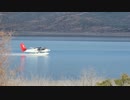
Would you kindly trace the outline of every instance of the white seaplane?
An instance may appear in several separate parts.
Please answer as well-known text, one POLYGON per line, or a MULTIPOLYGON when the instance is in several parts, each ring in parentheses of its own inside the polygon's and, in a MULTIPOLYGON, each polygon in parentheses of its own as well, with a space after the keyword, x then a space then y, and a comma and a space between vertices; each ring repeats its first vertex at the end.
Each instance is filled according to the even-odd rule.
POLYGON ((28 50, 26 47, 24 44, 25 43, 20 43, 20 47, 22 52, 28 53, 30 55, 42 55, 40 56, 44 55, 48 55, 50 50, 51 49, 48 49, 44 47, 30 47, 28 50))

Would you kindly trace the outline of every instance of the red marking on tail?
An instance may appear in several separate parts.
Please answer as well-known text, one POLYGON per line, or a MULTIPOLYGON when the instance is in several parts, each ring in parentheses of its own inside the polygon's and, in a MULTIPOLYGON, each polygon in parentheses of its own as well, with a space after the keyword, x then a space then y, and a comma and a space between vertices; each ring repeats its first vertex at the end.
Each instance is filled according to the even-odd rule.
POLYGON ((20 43, 20 47, 23 53, 25 50, 27 50, 27 49, 24 44, 25 43, 20 43))

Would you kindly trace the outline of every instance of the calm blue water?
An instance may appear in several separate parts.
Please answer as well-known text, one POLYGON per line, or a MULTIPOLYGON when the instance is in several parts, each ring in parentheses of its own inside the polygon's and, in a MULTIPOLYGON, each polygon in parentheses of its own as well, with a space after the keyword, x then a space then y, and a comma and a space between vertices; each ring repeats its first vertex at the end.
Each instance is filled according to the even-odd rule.
POLYGON ((21 76, 22 77, 30 79, 32 76, 43 77, 50 77, 54 79, 67 78, 76 78, 80 76, 83 70, 85 70, 94 69, 98 76, 101 76, 107 78, 115 78, 119 77, 122 73, 125 73, 130 74, 130 38, 90 38, 70 37, 19 37, 14 37, 11 42, 12 50, 12 54, 22 53, 19 47, 19 43, 24 42, 27 48, 28 47, 35 47, 42 46, 51 49, 50 54, 47 56, 20 56, 22 55, 12 56, 10 54, 11 61, 10 68, 14 70, 15 69, 17 70, 17 74, 21 76))

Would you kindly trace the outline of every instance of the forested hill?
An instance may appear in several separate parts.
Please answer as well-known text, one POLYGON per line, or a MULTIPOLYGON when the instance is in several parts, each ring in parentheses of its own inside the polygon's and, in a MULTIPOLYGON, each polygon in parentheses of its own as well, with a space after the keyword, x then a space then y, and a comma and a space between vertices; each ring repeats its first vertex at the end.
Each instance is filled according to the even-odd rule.
POLYGON ((130 12, 0 12, 0 30, 15 31, 19 32, 18 33, 17 35, 75 35, 73 36, 80 35, 92 35, 114 36, 130 36, 130 12))

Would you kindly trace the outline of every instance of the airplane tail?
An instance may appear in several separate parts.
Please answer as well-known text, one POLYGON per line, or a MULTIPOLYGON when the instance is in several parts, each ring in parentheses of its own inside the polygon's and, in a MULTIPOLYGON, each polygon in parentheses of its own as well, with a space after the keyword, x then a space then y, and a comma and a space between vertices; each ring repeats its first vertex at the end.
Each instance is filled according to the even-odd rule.
POLYGON ((22 52, 23 52, 28 49, 25 47, 24 43, 20 43, 20 47, 22 52))

